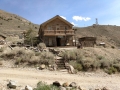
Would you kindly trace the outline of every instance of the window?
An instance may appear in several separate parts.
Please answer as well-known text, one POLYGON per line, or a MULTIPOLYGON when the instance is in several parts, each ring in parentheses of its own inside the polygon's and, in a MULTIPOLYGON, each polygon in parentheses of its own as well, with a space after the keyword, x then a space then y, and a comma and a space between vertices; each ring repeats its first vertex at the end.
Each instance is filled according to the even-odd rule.
POLYGON ((67 30, 67 26, 65 26, 65 30, 67 30))
POLYGON ((51 30, 51 27, 49 26, 46 28, 49 30, 51 30))

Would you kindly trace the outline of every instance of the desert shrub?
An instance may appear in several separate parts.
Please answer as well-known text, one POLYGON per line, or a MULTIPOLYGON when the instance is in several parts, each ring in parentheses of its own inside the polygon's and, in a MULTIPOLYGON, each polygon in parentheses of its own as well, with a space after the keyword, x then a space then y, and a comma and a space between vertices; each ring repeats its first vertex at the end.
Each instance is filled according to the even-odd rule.
POLYGON ((40 59, 40 63, 43 64, 47 64, 45 65, 52 64, 54 61, 54 55, 50 52, 41 52, 40 59))
POLYGON ((16 53, 16 57, 21 57, 19 56, 25 55, 25 49, 23 48, 15 47, 13 51, 14 52, 16 53))
POLYGON ((21 58, 16 58, 15 64, 18 65, 21 63, 21 58))
POLYGON ((105 69, 105 72, 111 75, 111 74, 115 74, 117 71, 117 69, 113 67, 109 67, 111 68, 105 69))
POLYGON ((104 69, 104 68, 108 68, 112 66, 112 64, 113 64, 111 60, 104 59, 100 61, 101 66, 100 67, 104 69))
POLYGON ((100 61, 96 60, 94 60, 92 66, 93 70, 95 70, 99 69, 101 64, 100 65, 100 61))
POLYGON ((41 54, 41 52, 35 52, 35 56, 40 56, 41 54))
POLYGON ((29 61, 30 64, 34 64, 35 65, 39 63, 40 61, 40 60, 39 56, 32 56, 30 60, 29 61))
POLYGON ((61 54, 62 58, 65 60, 69 60, 70 59, 69 52, 68 50, 64 50, 61 54))
POLYGON ((45 43, 40 43, 36 46, 39 47, 37 48, 41 50, 46 48, 46 47, 45 43))
POLYGON ((116 63, 118 64, 113 64, 113 67, 117 69, 118 72, 120 72, 120 63, 116 63))
POLYGON ((83 59, 82 58, 81 63, 84 71, 90 70, 88 69, 92 68, 93 61, 95 61, 91 58, 87 58, 89 57, 83 59))
POLYGON ((100 60, 104 59, 104 57, 102 56, 97 56, 97 59, 100 60))
POLYGON ((6 49, 1 55, 2 58, 11 59, 13 59, 15 57, 16 53, 13 51, 9 49, 6 49))
POLYGON ((3 64, 0 60, 0 65, 2 65, 3 64))
POLYGON ((3 63, 4 62, 0 61, 0 65, 3 65, 3 63))
POLYGON ((2 48, 0 48, 0 52, 3 52, 5 50, 2 48))
POLYGON ((81 64, 76 62, 77 61, 71 61, 69 62, 71 66, 72 65, 76 70, 81 71, 83 68, 81 64))
POLYGON ((24 62, 22 63, 27 62, 31 59, 31 57, 35 55, 35 53, 31 50, 26 50, 24 55, 21 56, 21 62, 24 62))
POLYGON ((37 88, 34 90, 59 90, 59 88, 55 86, 51 85, 48 85, 44 82, 41 81, 37 83, 37 88))
POLYGON ((79 58, 79 51, 77 50, 64 50, 61 55, 63 58, 64 59, 69 61, 70 60, 75 60, 79 58))

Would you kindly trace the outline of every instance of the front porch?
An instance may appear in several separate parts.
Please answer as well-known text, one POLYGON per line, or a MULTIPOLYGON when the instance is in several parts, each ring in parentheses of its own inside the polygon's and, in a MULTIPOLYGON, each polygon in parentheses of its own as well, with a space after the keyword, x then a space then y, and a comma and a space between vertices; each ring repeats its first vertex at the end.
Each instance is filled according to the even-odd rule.
POLYGON ((50 47, 63 46, 74 46, 73 40, 73 36, 48 36, 44 37, 44 42, 46 45, 46 46, 50 47))

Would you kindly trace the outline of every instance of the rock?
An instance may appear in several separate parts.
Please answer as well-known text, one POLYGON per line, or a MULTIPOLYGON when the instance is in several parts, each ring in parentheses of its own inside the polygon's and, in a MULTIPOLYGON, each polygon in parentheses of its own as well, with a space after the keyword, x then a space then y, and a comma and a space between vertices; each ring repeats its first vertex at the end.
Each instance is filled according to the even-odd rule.
POLYGON ((77 88, 77 84, 74 82, 73 82, 68 86, 72 87, 77 88))
POLYGON ((40 65, 39 69, 41 70, 45 69, 45 65, 43 64, 41 65, 40 65))
POLYGON ((61 86, 60 87, 59 89, 62 90, 66 90, 66 88, 61 86))
POLYGON ((82 90, 84 90, 80 88, 82 87, 78 86, 78 90, 82 90))
POLYGON ((75 72, 74 67, 72 65, 68 65, 68 73, 74 74, 75 72))
POLYGON ((61 86, 59 82, 58 81, 54 81, 56 82, 53 82, 53 85, 58 87, 61 86))
POLYGON ((57 69, 57 64, 55 62, 52 67, 55 72, 57 69))
POLYGON ((28 85, 26 85, 25 88, 25 90, 33 90, 33 88, 28 85))
POLYGON ((110 90, 108 89, 105 87, 104 87, 100 90, 110 90))
POLYGON ((8 88, 12 89, 16 89, 16 82, 11 80, 10 80, 8 84, 7 85, 8 88))
POLYGON ((62 86, 64 87, 68 87, 69 86, 67 81, 66 83, 65 81, 65 84, 64 82, 62 86))
POLYGON ((97 89, 94 90, 101 90, 99 89, 95 88, 97 89))

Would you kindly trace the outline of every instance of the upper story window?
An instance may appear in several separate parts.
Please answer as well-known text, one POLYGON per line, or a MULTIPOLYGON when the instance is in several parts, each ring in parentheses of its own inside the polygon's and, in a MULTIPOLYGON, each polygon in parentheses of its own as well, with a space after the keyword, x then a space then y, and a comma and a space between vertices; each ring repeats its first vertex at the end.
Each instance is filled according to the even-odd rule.
POLYGON ((60 30, 60 28, 59 24, 56 24, 56 30, 60 30))
POLYGON ((66 25, 65 28, 66 31, 68 29, 66 25))
POLYGON ((47 30, 51 30, 51 27, 49 26, 48 25, 47 30))

